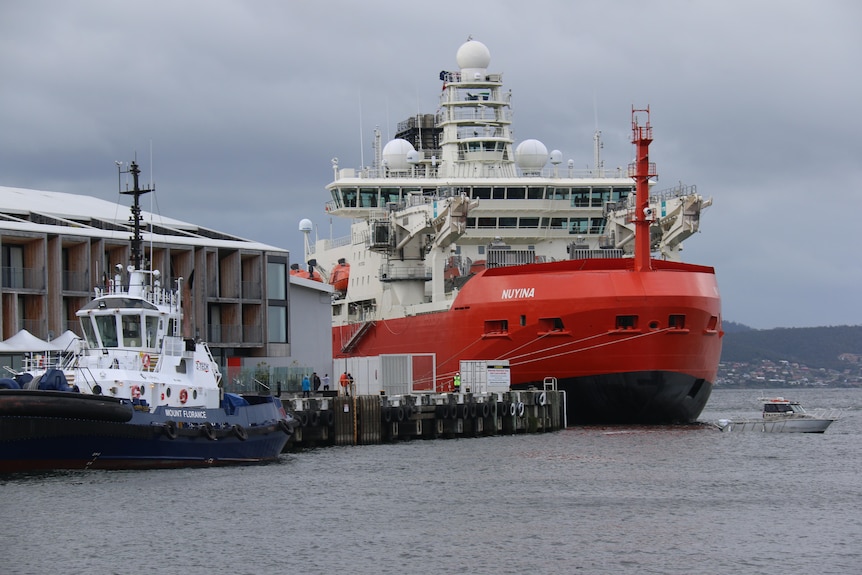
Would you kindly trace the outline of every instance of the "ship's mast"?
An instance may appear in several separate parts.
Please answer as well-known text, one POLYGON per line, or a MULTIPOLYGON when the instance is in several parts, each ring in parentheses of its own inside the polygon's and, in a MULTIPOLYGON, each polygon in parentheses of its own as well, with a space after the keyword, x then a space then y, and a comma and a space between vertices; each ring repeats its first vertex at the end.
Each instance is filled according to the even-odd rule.
POLYGON ((651 270, 650 253, 650 226, 654 218, 649 203, 649 178, 657 176, 655 163, 649 162, 649 146, 652 140, 652 130, 649 117, 649 106, 645 109, 638 109, 632 108, 632 127, 633 131, 632 140, 636 147, 636 161, 629 166, 629 175, 635 180, 636 188, 636 202, 633 220, 635 227, 635 271, 647 271, 651 270), (638 113, 646 114, 646 122, 643 126, 638 123, 638 113))
POLYGON ((129 218, 133 225, 133 235, 130 239, 131 243, 131 253, 130 262, 136 270, 142 270, 142 243, 140 227, 141 217, 141 209, 139 203, 139 197, 144 194, 154 191, 154 188, 149 188, 141 189, 139 186, 139 178, 140 170, 135 161, 132 161, 127 173, 132 174, 133 180, 133 190, 120 191, 121 194, 133 195, 133 204, 131 208, 132 216, 129 218))

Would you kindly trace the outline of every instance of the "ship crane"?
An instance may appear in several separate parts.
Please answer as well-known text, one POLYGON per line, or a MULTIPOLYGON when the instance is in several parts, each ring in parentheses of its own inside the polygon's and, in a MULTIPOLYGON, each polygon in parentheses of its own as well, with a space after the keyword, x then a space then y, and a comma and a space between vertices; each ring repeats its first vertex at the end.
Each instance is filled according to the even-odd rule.
POLYGON ((433 199, 417 195, 410 195, 405 203, 372 220, 368 248, 385 255, 379 274, 380 279, 392 290, 393 301, 401 305, 414 305, 425 302, 425 283, 431 281, 431 302, 445 300, 443 273, 449 247, 465 233, 467 214, 480 202, 464 195, 433 199))

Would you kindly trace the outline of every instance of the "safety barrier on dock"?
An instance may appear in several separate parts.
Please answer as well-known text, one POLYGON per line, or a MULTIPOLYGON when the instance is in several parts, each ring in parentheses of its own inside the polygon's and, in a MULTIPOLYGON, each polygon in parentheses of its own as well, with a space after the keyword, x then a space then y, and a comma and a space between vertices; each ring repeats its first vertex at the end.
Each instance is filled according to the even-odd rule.
POLYGON ((292 449, 324 445, 368 445, 415 439, 428 439, 489 436, 502 434, 537 433, 555 431, 565 427, 564 392, 535 390, 485 394, 455 393, 433 394, 427 393, 395 396, 313 397, 281 398, 287 408, 291 409, 301 424, 294 432, 294 440, 289 444, 292 449))

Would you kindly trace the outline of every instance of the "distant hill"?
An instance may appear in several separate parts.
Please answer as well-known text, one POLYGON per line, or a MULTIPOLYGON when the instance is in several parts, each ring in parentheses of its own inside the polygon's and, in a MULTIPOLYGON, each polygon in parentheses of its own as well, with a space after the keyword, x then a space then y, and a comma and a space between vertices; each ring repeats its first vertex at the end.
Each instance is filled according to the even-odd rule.
POLYGON ((724 334, 721 361, 726 362, 755 362, 763 360, 799 362, 813 368, 826 368, 840 370, 847 367, 847 363, 837 359, 840 355, 846 353, 862 355, 862 326, 845 326, 802 328, 781 328, 766 330, 759 330, 731 322, 723 322, 724 334))

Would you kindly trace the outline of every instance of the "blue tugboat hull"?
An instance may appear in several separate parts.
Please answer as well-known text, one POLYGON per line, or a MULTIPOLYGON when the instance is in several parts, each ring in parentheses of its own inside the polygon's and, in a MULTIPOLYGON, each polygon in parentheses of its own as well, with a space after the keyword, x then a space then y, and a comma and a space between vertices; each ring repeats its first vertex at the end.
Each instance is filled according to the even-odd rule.
POLYGON ((251 404, 214 409, 193 408, 177 409, 158 407, 152 413, 135 407, 129 401, 70 393, 15 390, 0 390, 0 473, 58 469, 141 469, 183 467, 196 467, 264 462, 277 459, 292 434, 293 420, 285 415, 278 399, 264 396, 247 397, 251 404))

